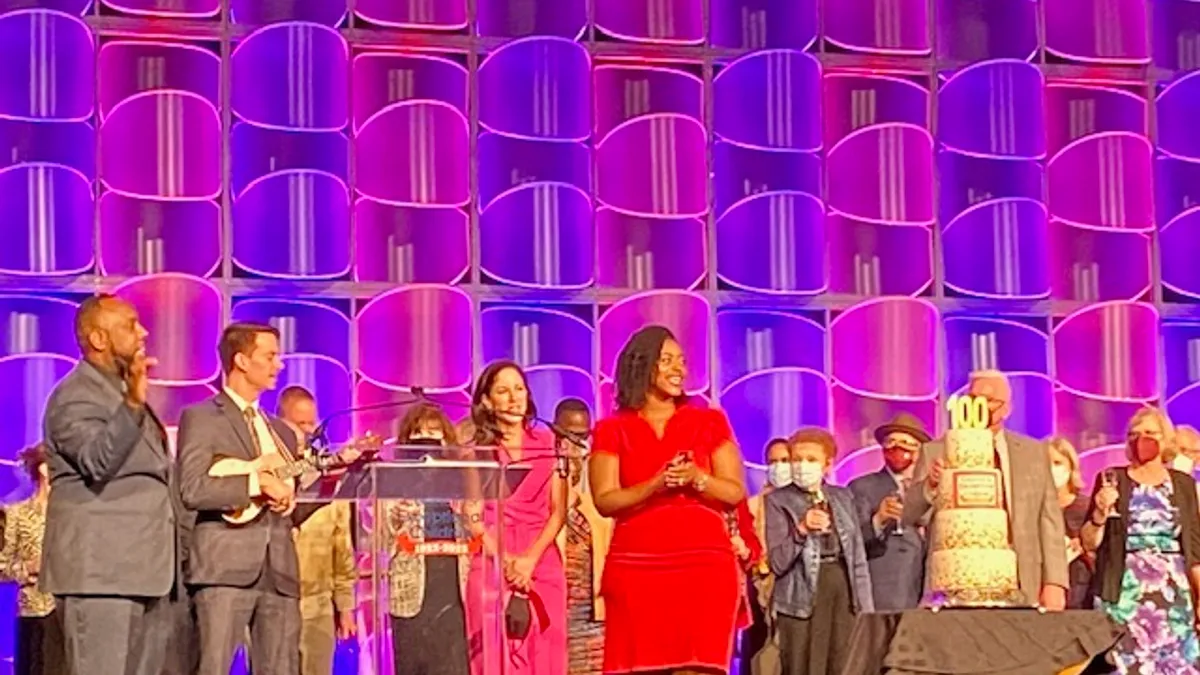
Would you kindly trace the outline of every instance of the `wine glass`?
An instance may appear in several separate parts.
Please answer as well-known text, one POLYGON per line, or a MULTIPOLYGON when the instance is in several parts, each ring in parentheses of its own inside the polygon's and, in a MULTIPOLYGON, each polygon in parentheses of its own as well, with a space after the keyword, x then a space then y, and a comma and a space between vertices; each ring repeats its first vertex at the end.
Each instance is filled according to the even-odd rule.
MULTIPOLYGON (((893 534, 897 536, 903 536, 905 530, 904 530, 902 518, 897 520, 895 529, 893 530, 893 534)), ((906 488, 906 486, 902 486, 897 489, 895 495, 896 499, 903 505, 906 488)))
MULTIPOLYGON (((1101 477, 1101 483, 1102 487, 1108 487, 1117 489, 1118 485, 1118 475, 1116 470, 1112 468, 1108 468, 1103 471, 1101 477)), ((1115 518, 1121 516, 1115 507, 1114 507, 1107 516, 1109 518, 1115 518)))

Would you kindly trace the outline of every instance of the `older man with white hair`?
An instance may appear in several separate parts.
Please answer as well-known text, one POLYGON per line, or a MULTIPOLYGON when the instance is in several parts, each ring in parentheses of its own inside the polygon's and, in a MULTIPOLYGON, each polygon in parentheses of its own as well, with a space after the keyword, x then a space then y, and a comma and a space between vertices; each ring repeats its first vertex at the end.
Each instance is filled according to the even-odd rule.
MULTIPOLYGON (((1054 612, 1064 609, 1069 585, 1063 517, 1050 469, 1049 453, 1044 443, 1003 428, 1012 410, 1012 392, 1007 377, 1000 371, 981 371, 970 374, 967 394, 987 400, 989 415, 989 429, 993 432, 997 468, 1002 472, 1005 503, 1009 516, 1012 545, 1017 557, 1019 588, 1029 602, 1054 612)), ((919 457, 912 486, 906 494, 904 517, 905 523, 931 522, 934 509, 934 496, 945 465, 945 443, 939 439, 926 445, 919 457)))

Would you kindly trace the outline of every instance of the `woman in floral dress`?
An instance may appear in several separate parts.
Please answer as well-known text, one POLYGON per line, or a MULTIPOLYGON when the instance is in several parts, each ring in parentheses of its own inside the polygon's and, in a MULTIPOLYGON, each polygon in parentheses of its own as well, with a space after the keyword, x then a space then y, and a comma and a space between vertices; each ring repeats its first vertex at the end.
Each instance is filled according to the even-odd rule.
POLYGON ((1095 581, 1102 607, 1115 622, 1126 627, 1126 633, 1111 653, 1119 673, 1138 675, 1200 675, 1200 642, 1196 631, 1195 580, 1200 578, 1200 511, 1197 504, 1195 481, 1189 475, 1166 468, 1173 455, 1173 430, 1167 417, 1158 409, 1146 408, 1135 414, 1129 427, 1127 453, 1131 464, 1121 469, 1109 469, 1098 476, 1089 519, 1080 534, 1085 548, 1096 551, 1097 563, 1095 581))

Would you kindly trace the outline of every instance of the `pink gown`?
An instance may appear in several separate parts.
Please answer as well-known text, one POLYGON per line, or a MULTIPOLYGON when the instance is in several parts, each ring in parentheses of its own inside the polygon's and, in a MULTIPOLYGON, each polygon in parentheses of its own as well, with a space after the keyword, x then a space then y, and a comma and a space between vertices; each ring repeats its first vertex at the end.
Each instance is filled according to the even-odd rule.
MULTIPOLYGON (((472 557, 467 584, 467 628, 472 675, 565 675, 567 668, 567 594, 565 570, 559 549, 552 540, 542 555, 533 572, 533 592, 539 596, 551 621, 544 627, 535 619, 527 637, 522 640, 509 639, 505 634, 503 608, 507 606, 512 591, 503 589, 503 603, 497 607, 497 594, 501 591, 492 579, 494 559, 481 553, 472 557), (501 657, 505 666, 501 671, 501 657)), ((539 431, 526 432, 519 463, 531 465, 531 470, 504 503, 504 520, 503 545, 506 552, 518 554, 529 548, 538 537, 550 516, 552 482, 555 478, 556 463, 553 457, 553 436, 539 431)), ((497 516, 494 504, 485 506, 485 522, 489 531, 494 531, 497 516)), ((511 461, 505 452, 504 461, 511 461)))

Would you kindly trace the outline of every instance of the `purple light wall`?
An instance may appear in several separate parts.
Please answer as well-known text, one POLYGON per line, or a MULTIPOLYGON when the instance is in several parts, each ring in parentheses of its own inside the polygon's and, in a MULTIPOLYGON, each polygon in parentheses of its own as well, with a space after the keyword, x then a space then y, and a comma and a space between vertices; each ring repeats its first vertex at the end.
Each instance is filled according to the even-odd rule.
MULTIPOLYGON (((263 320, 279 327, 287 355, 284 381, 314 388, 324 410, 400 399, 415 385, 462 406, 473 374, 488 360, 513 357, 528 367, 539 407, 578 395, 602 415, 610 409, 616 355, 629 334, 650 321, 672 326, 690 356, 689 390, 729 412, 749 461, 760 462, 763 443, 803 425, 828 425, 842 446, 841 481, 880 466, 870 430, 903 409, 940 429, 945 398, 962 390, 970 370, 995 367, 1010 373, 1017 396, 1014 426, 1036 437, 1064 433, 1084 451, 1088 473, 1117 460, 1125 421, 1144 402, 1162 402, 1178 422, 1200 423, 1200 145, 1191 129, 1200 110, 1200 5, 1187 1, 1083 0, 476 0, 262 2, 252 0, 0 0, 0 307, 8 431, 0 437, 0 493, 10 502, 29 490, 14 462, 20 448, 37 440, 44 396, 78 356, 70 332, 75 303, 96 288, 118 293, 141 309, 159 365, 154 403, 169 422, 217 387, 216 337, 227 319, 263 320)), ((333 424, 336 440, 367 430, 389 433, 399 413, 378 410, 333 424)))

